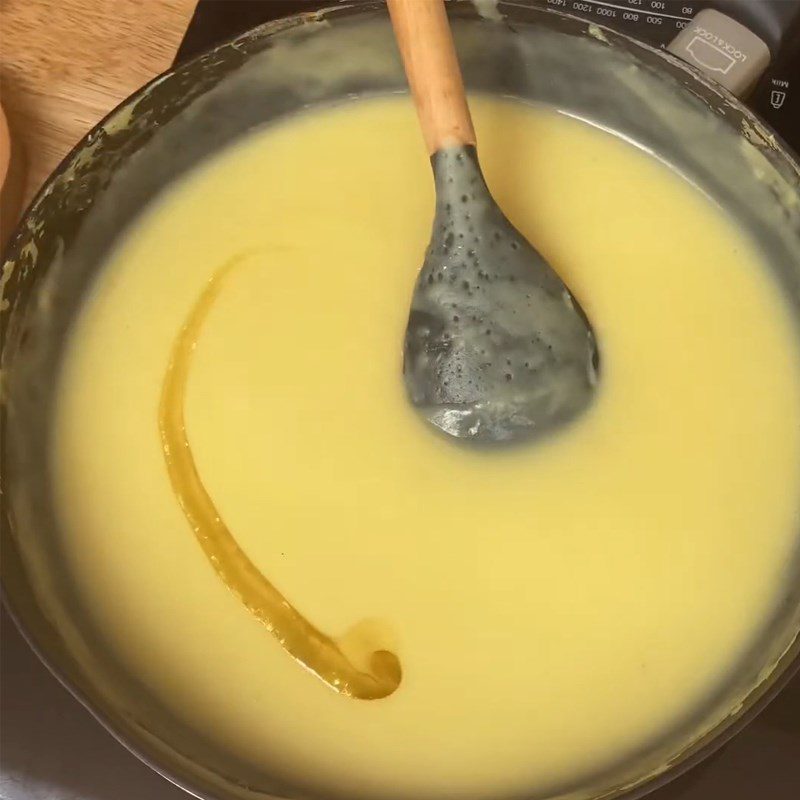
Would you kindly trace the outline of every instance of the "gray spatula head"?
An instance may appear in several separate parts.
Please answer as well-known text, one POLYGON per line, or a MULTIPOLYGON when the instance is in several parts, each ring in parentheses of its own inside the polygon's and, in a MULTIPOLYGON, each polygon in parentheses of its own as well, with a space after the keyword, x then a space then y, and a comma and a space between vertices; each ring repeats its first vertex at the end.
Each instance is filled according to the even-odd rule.
POLYGON ((437 199, 432 238, 414 290, 404 346, 404 377, 411 402, 429 422, 452 436, 483 442, 519 440, 543 433, 574 418, 591 403, 597 382, 599 355, 591 325, 573 295, 548 264, 506 218, 489 193, 472 145, 441 150, 432 157, 437 199))

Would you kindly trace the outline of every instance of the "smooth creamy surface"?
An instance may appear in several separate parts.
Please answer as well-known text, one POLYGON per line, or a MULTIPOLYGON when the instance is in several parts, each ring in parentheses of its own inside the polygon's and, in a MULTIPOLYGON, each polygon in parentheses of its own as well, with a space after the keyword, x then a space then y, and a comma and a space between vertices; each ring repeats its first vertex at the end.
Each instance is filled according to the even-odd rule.
POLYGON ((602 356, 602 386, 591 411, 562 433, 531 447, 474 451, 436 434, 408 405, 401 376, 401 348, 411 290, 426 246, 433 209, 432 185, 412 107, 407 98, 391 98, 316 112, 253 136, 186 179, 148 212, 113 255, 76 329, 63 376, 54 456, 65 560, 92 627, 119 663, 175 715, 241 761, 314 789, 348 798, 514 798, 574 787, 680 724, 724 678, 773 608, 796 537, 800 468, 800 369, 792 322, 765 268, 735 228, 696 189, 629 145, 575 120, 505 101, 474 99, 483 170, 501 206, 573 288, 598 333, 602 356), (240 253, 199 334, 187 386, 186 429, 202 481, 233 536, 257 568, 319 629, 339 638, 355 625, 398 655, 404 672, 398 690, 383 700, 359 700, 339 695, 299 666, 225 585, 203 552, 172 491, 158 432, 159 397, 174 341, 213 274, 240 253))

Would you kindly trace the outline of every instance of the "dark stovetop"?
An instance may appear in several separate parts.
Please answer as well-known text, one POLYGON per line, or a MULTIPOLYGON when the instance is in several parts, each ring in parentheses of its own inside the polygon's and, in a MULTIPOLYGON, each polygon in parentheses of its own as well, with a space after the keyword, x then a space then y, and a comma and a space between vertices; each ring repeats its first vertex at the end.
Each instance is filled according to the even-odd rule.
MULTIPOLYGON (((50 675, 31 652, 3 611, 0 615, 0 706, 3 712, 0 727, 0 800, 185 800, 187 796, 151 771, 108 735, 50 675)), ((796 800, 800 795, 800 674, 756 720, 715 755, 685 775, 649 796, 653 800, 796 800)), ((266 20, 331 4, 333 0, 201 0, 177 57, 178 61, 266 20)), ((792 119, 798 128, 800 113, 793 112, 771 120, 788 141, 791 137, 781 120, 792 119)), ((617 6, 639 4, 638 0, 615 0, 617 6)), ((762 83, 762 93, 770 87, 762 83)), ((594 2, 581 5, 594 8, 594 2)), ((792 143, 800 150, 800 141, 792 143)))

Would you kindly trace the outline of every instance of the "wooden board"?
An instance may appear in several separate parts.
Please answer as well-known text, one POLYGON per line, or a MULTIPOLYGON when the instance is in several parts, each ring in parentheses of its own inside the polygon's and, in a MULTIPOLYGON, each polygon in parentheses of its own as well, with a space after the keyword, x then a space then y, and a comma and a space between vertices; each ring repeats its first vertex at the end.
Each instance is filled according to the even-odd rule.
POLYGON ((196 5, 196 0, 0 0, 0 100, 7 114, 14 144, 22 153, 24 172, 20 187, 21 201, 25 206, 42 183, 77 141, 119 102, 170 65, 196 5))

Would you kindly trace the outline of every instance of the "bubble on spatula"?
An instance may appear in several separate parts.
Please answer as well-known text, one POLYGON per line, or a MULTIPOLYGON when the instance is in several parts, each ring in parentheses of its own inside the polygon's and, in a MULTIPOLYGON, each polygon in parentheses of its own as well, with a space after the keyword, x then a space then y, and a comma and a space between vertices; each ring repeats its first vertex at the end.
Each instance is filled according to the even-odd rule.
POLYGON ((574 297, 541 256, 509 222, 489 195, 472 146, 442 150, 433 157, 437 194, 437 207, 433 233, 414 293, 404 347, 404 376, 411 401, 430 422, 450 435, 480 441, 507 441, 537 435, 578 415, 592 400, 599 358, 592 330, 574 297))

